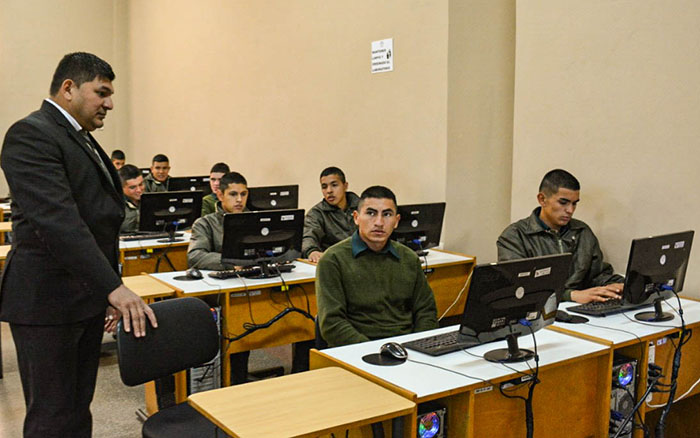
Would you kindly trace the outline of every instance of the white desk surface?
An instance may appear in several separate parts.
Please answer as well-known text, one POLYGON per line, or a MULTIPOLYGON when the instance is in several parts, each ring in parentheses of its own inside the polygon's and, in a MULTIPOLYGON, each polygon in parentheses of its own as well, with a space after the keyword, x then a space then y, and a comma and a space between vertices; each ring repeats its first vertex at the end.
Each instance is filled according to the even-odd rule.
MULTIPOLYGON (((673 298, 662 304, 664 311, 674 314, 675 318, 670 321, 655 323, 644 323, 633 318, 635 314, 644 311, 653 311, 653 307, 649 307, 631 310, 623 313, 600 317, 592 317, 585 315, 589 320, 587 324, 575 324, 556 322, 554 326, 609 341, 614 345, 618 345, 632 341, 637 341, 641 338, 652 336, 671 330, 680 329, 680 318, 676 312, 677 308, 677 300, 673 298)), ((700 322, 700 302, 685 299, 681 299, 684 317, 686 325, 700 322)), ((567 308, 577 303, 561 303, 561 308, 567 308)), ((580 315, 575 313, 571 312, 572 315, 580 315)))
POLYGON ((119 250, 143 249, 154 248, 159 248, 173 246, 187 246, 190 240, 191 234, 190 232, 183 232, 181 236, 177 237, 178 241, 170 243, 158 242, 164 238, 152 239, 147 239, 131 241, 119 241, 119 250))
MULTIPOLYGON (((468 261, 472 261, 475 259, 472 257, 464 256, 462 255, 449 253, 434 249, 428 249, 427 260, 428 267, 463 262, 468 261)), ((426 265, 424 257, 420 257, 423 266, 426 265)))
MULTIPOLYGON (((209 277, 208 273, 213 272, 208 270, 201 270, 204 278, 200 280, 178 280, 174 277, 185 276, 185 271, 157 273, 150 275, 188 294, 212 292, 247 288, 251 290, 282 284, 279 277, 264 279, 247 279, 233 278, 222 280, 209 277)), ((316 269, 315 265, 297 261, 295 263, 296 267, 292 272, 281 274, 284 281, 289 283, 315 279, 315 273, 316 269)))
POLYGON ((12 212, 11 211, 11 203, 9 202, 5 202, 7 203, 0 203, 0 208, 6 213, 12 212))
MULTIPOLYGON (((430 399, 449 391, 474 385, 481 385, 484 380, 497 379, 516 374, 515 370, 529 372, 528 364, 534 368, 534 361, 509 365, 513 370, 504 365, 489 362, 481 358, 484 353, 497 348, 507 348, 506 341, 501 341, 485 344, 468 349, 472 354, 460 351, 434 357, 408 349, 409 362, 394 366, 379 366, 366 363, 361 358, 367 354, 378 353, 381 345, 389 341, 403 342, 432 335, 456 330, 459 326, 451 326, 424 332, 322 350, 323 353, 416 394, 419 400, 426 398, 430 399), (461 373, 472 377, 463 376, 425 364, 415 363, 410 360, 429 363, 461 373)), ((549 330, 541 330, 535 333, 540 361, 540 367, 607 350, 607 346, 549 330)), ((519 338, 519 348, 533 349, 533 337, 529 335, 519 338)))

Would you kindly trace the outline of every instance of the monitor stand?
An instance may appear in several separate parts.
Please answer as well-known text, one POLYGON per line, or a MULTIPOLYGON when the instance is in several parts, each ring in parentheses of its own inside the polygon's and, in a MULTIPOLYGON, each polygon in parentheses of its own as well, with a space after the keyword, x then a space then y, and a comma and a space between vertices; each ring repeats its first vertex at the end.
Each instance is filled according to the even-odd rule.
POLYGON ((253 279, 265 279, 278 277, 281 275, 273 269, 270 269, 270 263, 269 259, 267 260, 262 260, 256 261, 256 265, 260 267, 260 274, 255 276, 247 277, 253 279))
POLYGON ((184 241, 184 239, 180 239, 176 237, 176 233, 177 229, 173 228, 174 229, 167 230, 169 237, 164 239, 160 239, 156 242, 163 243, 169 243, 180 242, 184 241))
POLYGON ((483 358, 490 362, 503 363, 513 363, 526 361, 534 357, 534 351, 519 348, 517 339, 519 335, 518 333, 512 333, 506 336, 506 340, 508 345, 508 349, 498 349, 492 350, 484 354, 483 358))
POLYGON ((635 319, 646 322, 661 322, 673 320, 674 318, 673 314, 663 311, 661 305, 663 298, 657 298, 654 302, 654 311, 642 312, 635 314, 635 319))

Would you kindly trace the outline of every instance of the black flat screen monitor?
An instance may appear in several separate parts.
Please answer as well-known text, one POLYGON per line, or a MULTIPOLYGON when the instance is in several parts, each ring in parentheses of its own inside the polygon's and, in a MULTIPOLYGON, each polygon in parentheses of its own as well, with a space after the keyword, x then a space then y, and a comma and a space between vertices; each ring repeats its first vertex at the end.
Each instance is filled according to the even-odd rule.
POLYGON ((485 359, 494 362, 516 362, 528 360, 535 354, 531 351, 519 349, 517 341, 518 337, 538 330, 554 322, 556 311, 568 277, 571 263, 571 253, 562 254, 489 264, 478 265, 474 269, 458 335, 458 342, 475 345, 506 339, 508 343, 508 349, 492 350, 484 355, 485 359))
POLYGON ((282 263, 292 261, 301 256, 301 244, 303 231, 304 209, 279 210, 230 214, 224 214, 224 232, 221 261, 225 264, 241 266, 248 266, 259 265, 262 273, 258 278, 265 278, 277 276, 274 270, 270 268, 270 264, 282 263))
POLYGON ((174 235, 177 230, 190 227, 196 219, 200 217, 202 204, 202 191, 179 191, 177 192, 150 192, 142 194, 139 209, 139 231, 164 232, 170 233, 170 241, 177 241, 174 235))
POLYGON ((673 319, 673 315, 662 311, 661 302, 665 299, 672 297, 674 292, 678 293, 682 290, 694 235, 694 230, 645 238, 633 239, 631 246, 623 292, 623 300, 631 304, 654 304, 655 311, 638 313, 634 316, 639 320, 655 322, 673 319))
POLYGON ((196 191, 198 190, 203 192, 203 197, 211 193, 210 178, 209 176, 190 176, 188 177, 170 177, 168 180, 168 191, 196 191))
POLYGON ((144 178, 150 174, 150 168, 139 168, 141 174, 144 178))
POLYGON ((247 208, 251 211, 298 209, 298 185, 286 185, 284 186, 248 187, 248 193, 247 208))
POLYGON ((403 205, 396 207, 400 216, 400 221, 397 227, 393 232, 391 238, 396 241, 409 247, 415 251, 420 255, 426 255, 425 250, 438 246, 440 243, 440 239, 446 205, 445 201, 440 203, 431 203, 423 204, 403 205))

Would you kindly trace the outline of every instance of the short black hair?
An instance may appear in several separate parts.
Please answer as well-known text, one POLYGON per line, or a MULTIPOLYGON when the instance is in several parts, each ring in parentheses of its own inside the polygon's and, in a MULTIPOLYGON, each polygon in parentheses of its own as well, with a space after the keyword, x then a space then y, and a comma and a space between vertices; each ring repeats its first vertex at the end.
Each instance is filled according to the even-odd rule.
POLYGON ((546 196, 550 196, 558 192, 560 188, 576 191, 580 191, 580 185, 578 180, 570 173, 562 169, 555 169, 546 173, 541 182, 539 188, 539 192, 543 192, 546 196))
POLYGON ((228 186, 232 184, 244 184, 247 188, 247 181, 243 175, 237 172, 229 172, 222 177, 220 181, 219 189, 223 194, 228 187, 228 186))
POLYGON ((50 95, 53 96, 57 94, 60 89, 61 85, 65 80, 70 79, 75 83, 77 87, 86 82, 90 82, 96 78, 102 78, 111 81, 115 80, 115 75, 110 65, 105 61, 93 54, 82 52, 76 52, 65 55, 59 63, 54 73, 50 86, 50 95))
POLYGON ((220 162, 213 165, 210 171, 210 175, 212 173, 222 173, 227 174, 225 173, 230 173, 230 169, 228 165, 226 163, 220 162))
POLYGON ((129 164, 125 164, 125 165, 121 167, 118 171, 119 176, 123 185, 125 185, 128 180, 137 178, 142 175, 140 169, 133 165, 129 164))
POLYGON ((360 196, 360 200, 358 204, 358 210, 360 210, 363 203, 365 199, 371 198, 380 199, 389 199, 393 201, 395 206, 397 206, 397 202, 396 197, 392 190, 386 187, 376 185, 378 186, 372 186, 364 190, 360 196))
POLYGON ((125 160, 125 154, 122 150, 116 149, 117 150, 113 150, 111 154, 111 159, 114 160, 114 159, 121 160, 125 160))
POLYGON ((342 183, 346 183, 346 178, 344 173, 341 169, 337 167, 332 166, 324 169, 321 173, 319 179, 330 175, 338 175, 342 183))
POLYGON ((169 160, 167 156, 163 154, 158 154, 153 157, 152 162, 168 162, 169 164, 169 160))

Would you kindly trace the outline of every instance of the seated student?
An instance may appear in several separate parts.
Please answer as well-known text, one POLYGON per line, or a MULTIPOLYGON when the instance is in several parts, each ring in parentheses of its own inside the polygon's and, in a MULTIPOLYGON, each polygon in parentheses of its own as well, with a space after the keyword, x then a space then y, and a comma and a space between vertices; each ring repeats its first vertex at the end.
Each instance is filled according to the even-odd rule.
POLYGON ((230 172, 230 167, 225 163, 221 162, 215 164, 211 169, 209 177, 210 179, 210 185, 212 193, 204 197, 202 201, 202 206, 201 217, 205 216, 216 211, 216 205, 218 201, 217 191, 218 191, 221 178, 226 174, 230 172))
POLYGON ((168 190, 169 171, 170 169, 169 161, 168 157, 162 154, 156 154, 153 158, 149 174, 144 178, 146 192, 164 192, 168 190))
POLYGON ((117 149, 112 151, 111 156, 111 160, 116 169, 119 170, 125 163, 125 155, 123 151, 117 149))
POLYGON ((200 269, 220 270, 232 268, 221 263, 221 252, 223 241, 223 229, 224 213, 240 213, 246 210, 246 205, 248 194, 247 181, 240 173, 230 172, 221 177, 219 189, 217 192, 219 200, 216 204, 216 211, 200 218, 195 221, 192 227, 192 232, 187 253, 188 266, 200 269))
POLYGON ((358 228, 350 237, 329 248, 319 262, 316 273, 316 289, 319 325, 322 337, 331 346, 338 346, 437 328, 436 306, 433 294, 424 274, 418 257, 412 249, 389 239, 399 220, 395 195, 389 188, 374 185, 362 193, 357 210, 353 213, 354 221, 358 228))
POLYGON ((120 168, 118 172, 122 183, 122 187, 125 200, 125 217, 120 228, 120 233, 126 233, 138 231, 139 225, 139 207, 141 196, 144 191, 144 186, 143 177, 140 170, 134 165, 127 164, 120 168))
POLYGON ((555 169, 545 175, 540 185, 537 199, 540 206, 535 209, 529 217, 509 225, 497 239, 498 261, 511 260, 570 252, 573 256, 571 273, 565 285, 564 300, 585 303, 596 301, 605 301, 612 298, 618 298, 623 288, 624 277, 614 273, 611 265, 605 262, 597 239, 592 231, 584 222, 572 218, 579 201, 580 184, 574 176, 562 169, 555 169))
POLYGON ((321 172, 320 179, 321 188, 324 199, 313 207, 306 213, 302 244, 302 256, 317 264, 326 249, 351 235, 355 231, 356 226, 352 216, 357 207, 360 198, 354 193, 347 191, 348 185, 343 171, 336 167, 328 167, 321 172))

